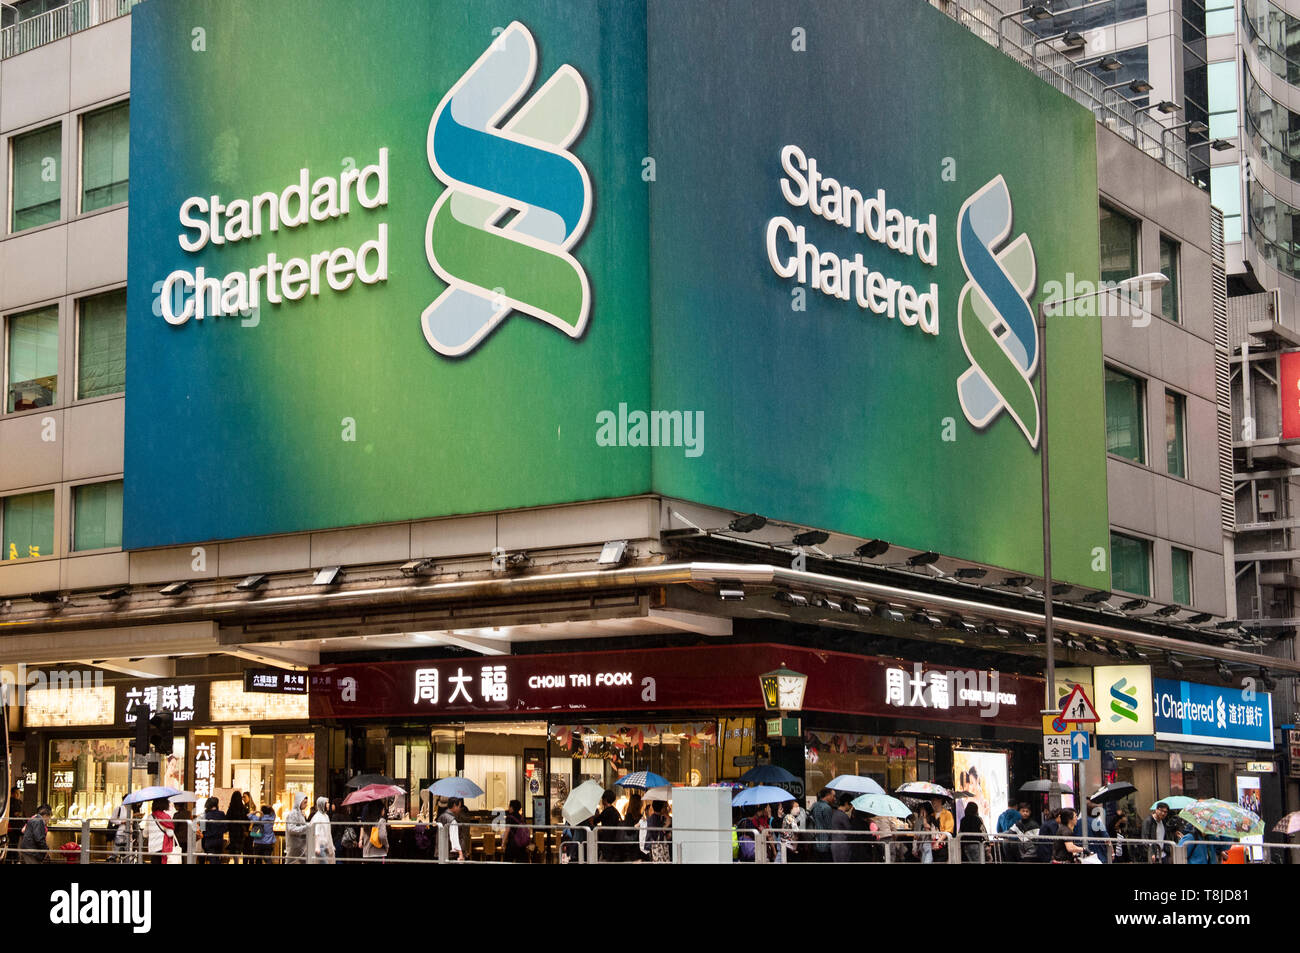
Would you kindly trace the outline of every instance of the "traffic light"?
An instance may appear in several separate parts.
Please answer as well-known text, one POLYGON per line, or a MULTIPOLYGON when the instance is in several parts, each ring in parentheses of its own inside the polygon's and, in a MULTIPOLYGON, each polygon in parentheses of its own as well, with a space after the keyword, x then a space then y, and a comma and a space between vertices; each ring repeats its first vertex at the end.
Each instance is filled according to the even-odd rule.
POLYGON ((148 755, 150 748, 150 720, 148 708, 141 707, 136 710, 136 733, 132 748, 139 755, 148 755))
POLYGON ((148 740, 159 754, 167 756, 172 754, 174 745, 174 713, 164 711, 153 715, 148 722, 150 731, 148 740))

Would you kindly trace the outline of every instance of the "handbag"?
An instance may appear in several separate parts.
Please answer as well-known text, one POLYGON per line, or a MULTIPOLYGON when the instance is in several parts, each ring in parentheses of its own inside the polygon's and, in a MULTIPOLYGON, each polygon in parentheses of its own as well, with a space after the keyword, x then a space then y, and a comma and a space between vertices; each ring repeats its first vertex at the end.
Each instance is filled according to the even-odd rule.
POLYGON ((380 837, 379 830, 379 826, 376 825, 372 827, 370 834, 369 841, 370 846, 375 849, 383 849, 383 844, 380 837))
POLYGON ((340 845, 344 849, 351 849, 356 847, 358 839, 357 829, 353 827, 348 827, 344 832, 341 838, 340 845))

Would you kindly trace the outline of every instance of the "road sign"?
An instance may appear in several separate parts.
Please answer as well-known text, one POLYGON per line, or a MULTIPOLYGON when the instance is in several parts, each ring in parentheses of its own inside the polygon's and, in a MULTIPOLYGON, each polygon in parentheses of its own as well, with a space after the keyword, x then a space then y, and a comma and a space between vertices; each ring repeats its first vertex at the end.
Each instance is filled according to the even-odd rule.
POLYGON ((1069 745, 1073 760, 1082 761, 1087 761, 1090 757, 1090 748, 1088 731, 1071 731, 1069 738, 1069 745))
POLYGON ((1094 707, 1081 685, 1076 684, 1062 706, 1061 713, 1062 720, 1069 723, 1095 723, 1101 721, 1094 707))
POLYGON ((1069 735, 1044 735, 1043 742, 1044 761, 1054 763, 1063 763, 1073 761, 1070 739, 1069 735))
POLYGON ((1044 735, 1068 735, 1071 729, 1061 718, 1059 711, 1051 714, 1044 714, 1042 717, 1044 735))

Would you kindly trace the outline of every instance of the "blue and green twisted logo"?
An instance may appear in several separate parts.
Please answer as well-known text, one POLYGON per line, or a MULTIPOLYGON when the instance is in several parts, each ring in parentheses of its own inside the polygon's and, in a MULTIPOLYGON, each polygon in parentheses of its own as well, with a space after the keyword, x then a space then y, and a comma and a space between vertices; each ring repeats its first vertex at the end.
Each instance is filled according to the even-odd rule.
POLYGON ((1122 677, 1110 687, 1111 700, 1110 704, 1111 714, 1110 719, 1112 723, 1117 723, 1126 719, 1135 723, 1139 721, 1137 711, 1137 686, 1127 686, 1127 677, 1122 677))
POLYGON ((962 344, 972 366, 958 378, 957 387, 963 413, 976 429, 987 428, 1005 409, 1035 449, 1039 439, 1039 406, 1032 382, 1040 356, 1037 323, 1028 299, 1036 284, 1036 258, 1028 236, 1022 233, 1003 248, 1012 231, 1013 209, 1009 189, 1000 174, 968 198, 959 212, 957 230, 959 257, 969 280, 962 290, 958 307, 958 328, 962 344))
POLYGON ((427 150, 431 169, 447 187, 433 207, 426 229, 426 254, 432 270, 449 286, 422 314, 422 328, 427 343, 445 356, 467 355, 516 310, 538 319, 577 339, 583 334, 589 317, 591 295, 586 272, 570 252, 585 232, 592 208, 592 186, 586 169, 568 149, 583 130, 588 112, 588 90, 581 76, 570 64, 562 65, 531 97, 515 108, 534 81, 538 59, 536 44, 530 32, 517 20, 502 32, 438 104, 429 127, 427 150))

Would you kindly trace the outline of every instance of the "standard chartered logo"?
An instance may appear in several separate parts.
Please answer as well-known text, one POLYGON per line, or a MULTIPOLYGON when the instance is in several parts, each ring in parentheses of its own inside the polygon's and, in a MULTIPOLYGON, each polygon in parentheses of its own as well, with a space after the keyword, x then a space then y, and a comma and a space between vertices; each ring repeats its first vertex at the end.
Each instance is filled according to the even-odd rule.
POLYGON ((959 212, 957 230, 959 258, 969 280, 961 292, 958 307, 958 328, 962 344, 972 366, 959 377, 957 387, 962 410, 972 426, 982 429, 990 425, 1004 409, 1016 423, 1034 448, 1039 440, 1039 402, 1031 382, 1040 355, 1036 319, 1028 300, 1036 284, 1036 262, 1030 239, 1023 233, 1002 247, 1012 232, 1013 212, 1010 193, 1001 174, 968 198, 959 212))
POLYGON ((448 187, 434 204, 426 229, 426 253, 431 268, 449 287, 421 314, 424 337, 434 350, 449 357, 468 354, 515 311, 533 316, 575 339, 583 335, 589 316, 591 295, 586 273, 570 251, 584 234, 593 204, 589 174, 568 148, 579 137, 588 113, 588 92, 582 77, 571 65, 563 65, 515 110, 534 80, 538 58, 534 37, 520 22, 512 22, 440 101, 428 129, 428 158, 434 174, 448 187))
POLYGON ((1139 721, 1137 713, 1137 686, 1127 686, 1127 677, 1121 677, 1118 681, 1112 684, 1110 688, 1111 701, 1110 708, 1112 713, 1110 719, 1113 724, 1126 719, 1135 723, 1139 721))

